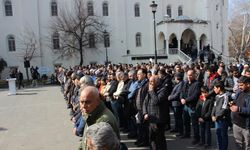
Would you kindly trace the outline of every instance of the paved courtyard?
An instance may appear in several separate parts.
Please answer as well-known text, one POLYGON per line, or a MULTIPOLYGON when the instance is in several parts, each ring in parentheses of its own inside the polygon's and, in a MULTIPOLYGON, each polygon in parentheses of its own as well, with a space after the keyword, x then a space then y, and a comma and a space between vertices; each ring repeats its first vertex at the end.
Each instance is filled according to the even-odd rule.
MULTIPOLYGON (((42 87, 19 90, 18 95, 12 96, 7 96, 8 92, 7 90, 0 90, 0 150, 77 150, 79 143, 79 138, 73 135, 72 130, 73 125, 70 121, 69 111, 66 109, 66 105, 60 92, 60 88, 57 86, 52 86, 50 87, 42 87)), ((190 145, 191 139, 186 139, 182 140, 177 138, 172 134, 166 133, 168 144, 168 150, 198 150, 203 148, 190 145)), ((135 139, 127 139, 125 134, 121 133, 122 141, 127 144, 130 150, 145 150, 149 149, 145 147, 139 148, 133 145, 135 139)), ((230 134, 229 150, 235 150, 232 134, 230 134)), ((216 149, 214 131, 213 132, 213 146, 211 150, 216 149)))

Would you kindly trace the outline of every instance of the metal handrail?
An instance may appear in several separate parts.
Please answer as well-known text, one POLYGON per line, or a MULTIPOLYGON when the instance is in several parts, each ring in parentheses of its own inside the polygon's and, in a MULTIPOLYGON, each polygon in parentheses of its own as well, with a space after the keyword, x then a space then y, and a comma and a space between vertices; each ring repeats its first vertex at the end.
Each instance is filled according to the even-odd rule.
POLYGON ((178 54, 178 48, 169 48, 169 54, 172 55, 178 54))
POLYGON ((180 50, 178 50, 178 55, 179 59, 184 59, 185 63, 188 64, 192 61, 191 57, 190 57, 180 50))

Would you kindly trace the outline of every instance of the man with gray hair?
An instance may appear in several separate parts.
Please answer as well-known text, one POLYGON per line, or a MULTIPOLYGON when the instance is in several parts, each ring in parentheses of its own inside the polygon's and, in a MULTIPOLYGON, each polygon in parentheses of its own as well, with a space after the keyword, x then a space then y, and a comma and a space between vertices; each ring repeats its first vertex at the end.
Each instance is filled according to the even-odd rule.
POLYGON ((119 140, 116 135, 109 123, 103 122, 99 122, 101 123, 92 124, 94 125, 89 126, 86 132, 87 142, 87 147, 91 150, 119 150, 120 148, 120 144, 119 140))

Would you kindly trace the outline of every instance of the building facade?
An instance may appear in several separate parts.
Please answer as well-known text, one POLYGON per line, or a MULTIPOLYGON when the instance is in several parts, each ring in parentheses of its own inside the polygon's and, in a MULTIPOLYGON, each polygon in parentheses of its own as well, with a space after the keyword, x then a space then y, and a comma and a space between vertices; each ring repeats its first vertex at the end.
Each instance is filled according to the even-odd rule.
MULTIPOLYGON (((205 46, 209 44, 214 50, 224 55, 228 55, 227 34, 227 24, 228 4, 228 0, 154 0, 158 6, 155 14, 156 30, 156 48, 158 56, 158 62, 166 62, 168 63, 179 60, 184 62, 186 55, 182 53, 185 49, 189 51, 195 49, 198 53, 205 46)), ((30 45, 25 42, 27 39, 27 31, 33 31, 28 34, 29 38, 32 34, 35 38, 31 42, 36 49, 30 63, 31 66, 45 67, 53 69, 55 65, 62 65, 67 67, 79 64, 79 56, 75 55, 65 58, 59 57, 52 49, 59 45, 61 41, 58 40, 58 35, 51 33, 50 26, 53 19, 58 16, 62 9, 73 9, 73 5, 74 1, 70 0, 2 0, 0 3, 0 56, 6 60, 9 68, 13 67, 17 67, 24 71, 24 60, 30 45)), ((107 31, 109 31, 109 45, 106 50, 103 43, 97 43, 96 48, 85 48, 84 60, 84 64, 95 63, 104 63, 108 56, 108 60, 113 63, 125 63, 148 62, 150 58, 154 59, 155 51, 153 14, 150 6, 153 2, 142 0, 83 0, 86 5, 88 12, 101 17, 107 25, 107 31)))

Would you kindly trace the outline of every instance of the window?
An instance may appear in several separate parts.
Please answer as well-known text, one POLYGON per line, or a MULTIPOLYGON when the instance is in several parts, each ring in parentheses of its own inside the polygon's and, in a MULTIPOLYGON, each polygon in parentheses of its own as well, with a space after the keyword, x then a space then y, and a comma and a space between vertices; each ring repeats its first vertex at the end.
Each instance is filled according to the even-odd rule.
POLYGON ((15 41, 15 37, 12 35, 10 35, 7 37, 8 41, 8 47, 9 51, 16 51, 15 41))
POLYGON ((139 4, 135 4, 134 9, 135 13, 135 17, 140 17, 140 9, 139 4))
POLYGON ((90 34, 89 37, 89 47, 91 48, 95 48, 95 35, 94 34, 90 34))
POLYGON ((217 3, 216 7, 216 11, 218 11, 218 7, 219 7, 217 3))
POLYGON ((108 16, 108 4, 109 3, 105 2, 103 4, 103 16, 108 16))
POLYGON ((4 3, 5 7, 5 15, 8 16, 13 16, 12 5, 12 4, 10 0, 6 0, 4 3))
POLYGON ((179 6, 178 9, 178 16, 182 16, 183 14, 183 10, 182 6, 179 6))
POLYGON ((172 18, 171 17, 171 6, 167 6, 167 13, 168 17, 172 18))
POLYGON ((107 34, 104 34, 104 46, 106 47, 110 47, 110 38, 109 33, 105 33, 107 34))
POLYGON ((60 33, 56 32, 53 34, 52 40, 53 44, 52 42, 53 46, 53 49, 59 49, 60 47, 59 34, 60 33))
POLYGON ((87 7, 89 17, 90 16, 94 16, 94 12, 93 3, 92 2, 88 2, 87 7))
POLYGON ((53 16, 57 16, 58 15, 57 2, 54 0, 51 2, 51 15, 53 16))
POLYGON ((136 47, 141 47, 141 33, 137 33, 136 36, 136 47))
POLYGON ((216 26, 217 29, 219 29, 219 23, 217 23, 216 26))

